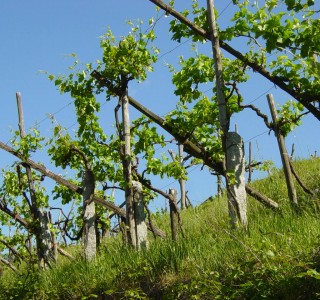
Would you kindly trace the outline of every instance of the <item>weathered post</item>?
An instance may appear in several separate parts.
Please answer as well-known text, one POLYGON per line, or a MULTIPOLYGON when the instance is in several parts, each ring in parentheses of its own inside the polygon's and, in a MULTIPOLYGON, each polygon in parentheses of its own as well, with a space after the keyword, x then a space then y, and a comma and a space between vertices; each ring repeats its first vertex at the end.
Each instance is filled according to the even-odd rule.
POLYGON ((268 93, 267 98, 268 102, 273 121, 274 125, 274 131, 277 139, 283 166, 288 193, 289 200, 294 204, 297 205, 298 203, 296 191, 290 167, 290 161, 288 153, 285 145, 285 141, 283 136, 277 125, 277 120, 278 118, 277 113, 274 102, 273 95, 268 93))
MULTIPOLYGON (((55 262, 57 262, 58 256, 58 246, 56 238, 56 234, 54 230, 53 229, 52 227, 51 229, 52 246, 53 258, 55 262)), ((51 225, 52 223, 52 216, 50 212, 48 212, 48 218, 51 225)))
POLYGON ((126 211, 127 238, 128 243, 136 249, 137 244, 135 227, 136 228, 134 216, 134 210, 132 190, 132 173, 131 150, 131 144, 130 121, 129 113, 128 90, 127 84, 126 82, 122 88, 122 94, 119 100, 120 100, 122 109, 122 120, 123 124, 122 139, 123 143, 122 160, 123 167, 124 179, 126 183, 125 191, 126 211))
MULTIPOLYGON (((38 262, 40 266, 46 268, 54 260, 52 250, 52 242, 51 233, 49 225, 49 221, 48 216, 46 211, 38 207, 37 200, 32 172, 30 165, 27 163, 24 164, 28 181, 29 191, 31 200, 29 204, 31 213, 35 222, 35 227, 34 232, 36 239, 37 254, 38 258, 38 262)), ((19 126, 20 136, 22 140, 26 135, 25 131, 23 109, 22 105, 21 94, 17 91, 16 96, 19 120, 19 126)))
POLYGON ((249 173, 248 178, 248 182, 251 182, 252 176, 252 144, 250 140, 249 145, 249 156, 248 171, 249 173))
MULTIPOLYGON (((184 210, 186 207, 186 192, 185 183, 185 179, 181 178, 179 179, 180 191, 181 198, 180 202, 181 206, 181 210, 184 210)), ((179 153, 180 165, 183 166, 183 144, 180 144, 178 145, 179 149, 179 153)))
POLYGON ((95 204, 92 199, 94 194, 95 184, 95 180, 93 172, 89 169, 85 169, 82 182, 83 184, 83 227, 84 225, 83 234, 84 256, 87 261, 94 259, 96 255, 96 250, 97 244, 95 223, 96 217, 95 208, 95 204))
POLYGON ((242 178, 242 170, 244 169, 243 144, 241 137, 235 132, 229 132, 229 118, 227 110, 227 103, 224 91, 225 86, 223 78, 223 69, 221 55, 218 32, 215 18, 213 0, 207 0, 207 10, 212 44, 213 56, 215 70, 216 86, 216 90, 219 113, 219 121, 222 132, 222 145, 225 156, 224 172, 226 177, 226 184, 228 199, 229 214, 231 218, 231 223, 234 228, 240 223, 243 227, 247 225, 246 206, 246 194, 244 176, 242 178), (229 180, 229 175, 235 171, 235 176, 234 180, 229 180), (236 155, 243 155, 237 158, 236 155))
MULTIPOLYGON (((229 214, 232 220, 239 220, 242 225, 247 226, 247 212, 246 201, 245 178, 245 166, 244 149, 244 145, 243 141, 241 137, 238 133, 234 132, 228 132, 226 142, 227 153, 226 164, 226 168, 234 173, 234 178, 228 180, 233 181, 229 186, 227 190, 228 198, 229 214)), ((232 225, 236 226, 237 222, 232 221, 232 225)))
MULTIPOLYGON (((181 210, 184 210, 186 207, 186 197, 185 180, 182 178, 180 178, 179 181, 181 198, 180 199, 180 204, 181 210)), ((179 142, 178 148, 179 158, 179 162, 182 167, 183 165, 183 144, 180 144, 179 142)), ((171 156, 173 161, 174 161, 177 159, 175 154, 170 148, 168 151, 171 156)))
POLYGON ((218 198, 221 198, 222 194, 222 182, 221 175, 217 175, 217 194, 218 198))
POLYGON ((136 245, 137 250, 148 249, 149 245, 148 243, 147 232, 147 226, 145 221, 146 217, 146 215, 144 209, 144 198, 142 189, 142 185, 141 183, 136 181, 132 181, 132 185, 134 208, 135 221, 136 229, 136 235, 137 247, 136 245))
POLYGON ((293 143, 292 145, 290 157, 290 161, 294 159, 293 158, 295 150, 295 144, 293 143))
POLYGON ((169 193, 172 197, 172 201, 169 202, 170 211, 171 229, 172 236, 172 240, 177 240, 178 234, 178 221, 177 202, 177 191, 174 189, 169 189, 169 193))

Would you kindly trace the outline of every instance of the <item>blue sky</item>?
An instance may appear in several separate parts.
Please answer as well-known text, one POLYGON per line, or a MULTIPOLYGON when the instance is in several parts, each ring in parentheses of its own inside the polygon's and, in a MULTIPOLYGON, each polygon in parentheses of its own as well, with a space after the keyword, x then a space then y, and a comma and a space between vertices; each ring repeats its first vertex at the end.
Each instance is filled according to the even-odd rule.
MULTIPOLYGON (((52 74, 65 73, 74 60, 68 54, 75 53, 84 64, 100 58, 99 38, 109 28, 118 36, 125 35, 129 30, 125 20, 143 19, 147 25, 148 18, 157 18, 157 13, 153 4, 146 0, 106 0, 86 1, 82 0, 54 1, 20 1, 13 0, 0 2, 0 35, 1 39, 0 58, 1 79, 0 84, 0 140, 6 142, 10 139, 10 128, 17 129, 17 113, 15 95, 17 91, 21 91, 24 108, 25 122, 27 128, 37 125, 43 136, 49 136, 52 125, 47 116, 53 113, 57 122, 71 130, 76 129, 73 114, 72 99, 67 95, 60 95, 54 86, 41 71, 47 71, 52 74)), ((177 64, 178 55, 189 55, 190 41, 177 48, 177 44, 171 41, 168 29, 169 18, 162 17, 156 27, 156 45, 160 48, 162 56, 154 71, 142 85, 135 84, 130 87, 129 94, 159 115, 163 115, 174 108, 176 99, 174 95, 169 73, 165 66, 166 63, 177 64)), ((237 124, 239 132, 244 138, 246 150, 248 149, 248 141, 252 141, 254 159, 259 160, 272 160, 280 167, 280 159, 275 137, 268 132, 262 121, 249 111, 239 114, 232 122, 232 127, 237 124)), ((303 125, 294 131, 287 139, 288 149, 294 143, 296 148, 295 157, 305 158, 319 150, 319 140, 316 134, 320 128, 319 123, 313 116, 306 116, 303 121, 303 125)), ((290 98, 255 73, 252 80, 242 90, 246 103, 254 102, 264 113, 269 114, 265 93, 273 93, 276 101, 282 103, 290 98)), ((187 187, 189 197, 194 204, 198 204, 216 192, 216 178, 199 167, 191 170, 187 187)), ((215 1, 219 11, 224 13, 218 19, 220 26, 226 25, 233 8, 230 1, 215 1)), ((178 187, 178 183, 171 180, 163 181, 156 179, 155 186, 165 189, 178 187)), ((110 115, 116 102, 113 100, 102 107, 102 114, 110 115)), ((10 164, 10 156, 1 151, 1 169, 10 164)), ((40 153, 34 159, 48 163, 47 157, 40 153)), ((211 45, 207 43, 198 49, 210 53, 211 45)), ((163 205, 164 199, 158 199, 153 208, 163 205)), ((238 50, 242 48, 241 44, 232 44, 238 50)), ((132 108, 132 117, 139 116, 132 108)), ((112 127, 112 119, 106 126, 112 127)), ((52 165, 48 167, 58 171, 52 165)), ((122 199, 115 200, 121 203, 122 199)))

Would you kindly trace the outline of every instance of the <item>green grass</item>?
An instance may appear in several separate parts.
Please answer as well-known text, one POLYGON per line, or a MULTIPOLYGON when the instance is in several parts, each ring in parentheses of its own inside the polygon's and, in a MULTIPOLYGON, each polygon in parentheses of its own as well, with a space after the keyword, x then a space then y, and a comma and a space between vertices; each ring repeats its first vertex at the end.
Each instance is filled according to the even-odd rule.
MULTIPOLYGON (((320 299, 320 254, 319 245, 320 227, 319 212, 317 208, 317 199, 313 199, 298 188, 299 208, 293 209, 287 199, 286 189, 282 172, 276 169, 271 177, 251 183, 260 191, 279 203, 280 209, 276 211, 264 208, 261 204, 252 198, 248 198, 248 214, 249 224, 247 230, 231 230, 229 224, 226 199, 214 199, 198 207, 184 211, 182 217, 185 236, 176 242, 169 240, 153 239, 151 235, 150 250, 138 253, 122 246, 121 239, 109 239, 101 248, 97 261, 87 264, 79 258, 74 262, 63 259, 51 270, 43 272, 30 271, 27 267, 19 277, 9 271, 5 272, 0 283, 0 299, 7 299, 227 299, 320 299)), ((316 191, 320 188, 320 159, 295 161, 295 168, 309 188, 316 191)), ((168 214, 157 214, 154 222, 170 235, 168 214)))

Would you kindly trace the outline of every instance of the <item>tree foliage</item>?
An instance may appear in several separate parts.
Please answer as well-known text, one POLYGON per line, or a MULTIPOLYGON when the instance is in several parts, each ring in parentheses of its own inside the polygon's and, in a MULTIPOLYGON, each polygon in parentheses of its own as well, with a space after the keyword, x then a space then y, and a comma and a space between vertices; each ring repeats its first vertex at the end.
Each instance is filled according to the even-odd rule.
MULTIPOLYGON (((241 92, 244 83, 250 83, 253 69, 293 97, 279 108, 279 123, 282 132, 285 136, 297 126, 306 110, 320 119, 319 107, 320 93, 320 64, 317 58, 320 54, 320 38, 318 32, 320 27, 319 12, 314 1, 292 0, 279 1, 275 0, 255 1, 233 1, 235 12, 229 22, 219 28, 221 47, 227 51, 223 57, 223 72, 228 118, 243 111, 245 98, 241 92), (238 52, 228 44, 242 44, 238 52)), ((123 167, 121 161, 121 120, 115 117, 114 131, 107 134, 104 125, 106 121, 101 114, 102 105, 118 108, 113 102, 125 85, 132 81, 141 83, 146 80, 149 72, 153 72, 160 51, 156 46, 156 30, 151 19, 148 27, 145 31, 141 21, 136 24, 129 22, 130 30, 128 34, 117 39, 110 29, 103 35, 100 42, 102 57, 94 62, 83 64, 73 55, 75 61, 66 75, 48 75, 50 79, 61 93, 68 93, 72 97, 78 126, 75 132, 71 133, 61 125, 56 125, 45 145, 47 153, 57 167, 71 171, 73 182, 79 186, 86 164, 90 166, 96 178, 96 194, 112 200, 112 196, 106 194, 108 188, 124 189, 127 185, 123 177, 123 167), (98 72, 103 80, 99 81, 93 76, 93 72, 98 72)), ((218 107, 215 88, 212 84, 215 77, 212 58, 209 51, 198 53, 197 48, 208 40, 209 25, 207 19, 207 10, 196 0, 186 4, 191 6, 180 13, 183 18, 191 20, 192 26, 181 19, 173 19, 170 23, 170 30, 173 40, 180 43, 189 37, 193 43, 188 57, 179 56, 176 64, 168 65, 176 98, 176 108, 164 116, 164 124, 172 128, 172 133, 180 137, 180 144, 189 141, 201 149, 202 156, 184 158, 192 164, 203 164, 208 157, 215 163, 220 163, 224 158, 218 119, 218 107)), ((135 171, 135 177, 144 181, 144 192, 147 200, 154 198, 156 189, 152 187, 151 180, 155 176, 186 180, 188 173, 179 160, 170 160, 166 153, 169 137, 147 118, 143 116, 132 121, 131 128, 132 161, 135 171), (159 148, 163 149, 162 153, 157 152, 159 148)), ((3 183, 0 189, 0 199, 1 209, 8 212, 0 214, 1 225, 14 225, 16 229, 10 240, 11 245, 18 247, 19 251, 26 253, 25 238, 31 235, 35 225, 30 209, 30 201, 27 195, 29 189, 22 162, 16 162, 13 167, 3 171, 3 183), (22 217, 28 226, 14 220, 10 214, 22 217)), ((82 221, 79 195, 57 184, 53 189, 53 200, 61 199, 62 206, 74 202, 79 211, 71 213, 65 220, 65 229, 75 237, 81 231, 82 221)), ((34 130, 19 140, 17 131, 11 143, 25 161, 43 146, 43 140, 38 130, 34 130)), ((49 196, 41 182, 41 175, 33 171, 38 208, 49 209, 49 196)), ((100 229, 109 222, 104 209, 98 208, 97 213, 100 229)), ((8 239, 0 231, 1 238, 8 239)), ((168 3, 174 7, 174 0, 168 3)), ((219 10, 216 14, 219 24, 219 10)))

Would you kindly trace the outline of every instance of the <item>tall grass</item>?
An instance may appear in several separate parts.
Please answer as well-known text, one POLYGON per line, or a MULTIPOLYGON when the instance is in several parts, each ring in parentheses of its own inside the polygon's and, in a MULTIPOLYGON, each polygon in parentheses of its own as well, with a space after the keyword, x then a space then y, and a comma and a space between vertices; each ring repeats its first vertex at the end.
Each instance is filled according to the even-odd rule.
MULTIPOLYGON (((123 246, 120 239, 115 238, 107 240, 100 249, 100 253, 95 262, 85 263, 80 256, 74 261, 63 260, 53 269, 43 272, 29 272, 26 268, 19 277, 8 271, 2 278, 0 284, 0 299, 188 299, 259 299, 263 298, 276 299, 316 299, 320 290, 320 256, 318 252, 320 229, 319 212, 317 208, 317 199, 313 199, 298 188, 299 209, 293 209, 288 200, 284 178, 281 170, 274 170, 272 176, 252 183, 257 189, 279 203, 280 209, 276 211, 265 208, 258 201, 248 198, 248 212, 249 224, 247 229, 231 230, 227 210, 227 202, 224 197, 208 201, 201 206, 183 211, 181 215, 183 221, 184 237, 175 242, 161 239, 152 240, 148 251, 137 252, 123 246)), ((295 162, 295 168, 305 182, 315 192, 320 188, 319 159, 295 162)), ((155 222, 170 235, 168 214, 158 214, 155 218, 155 222)))

